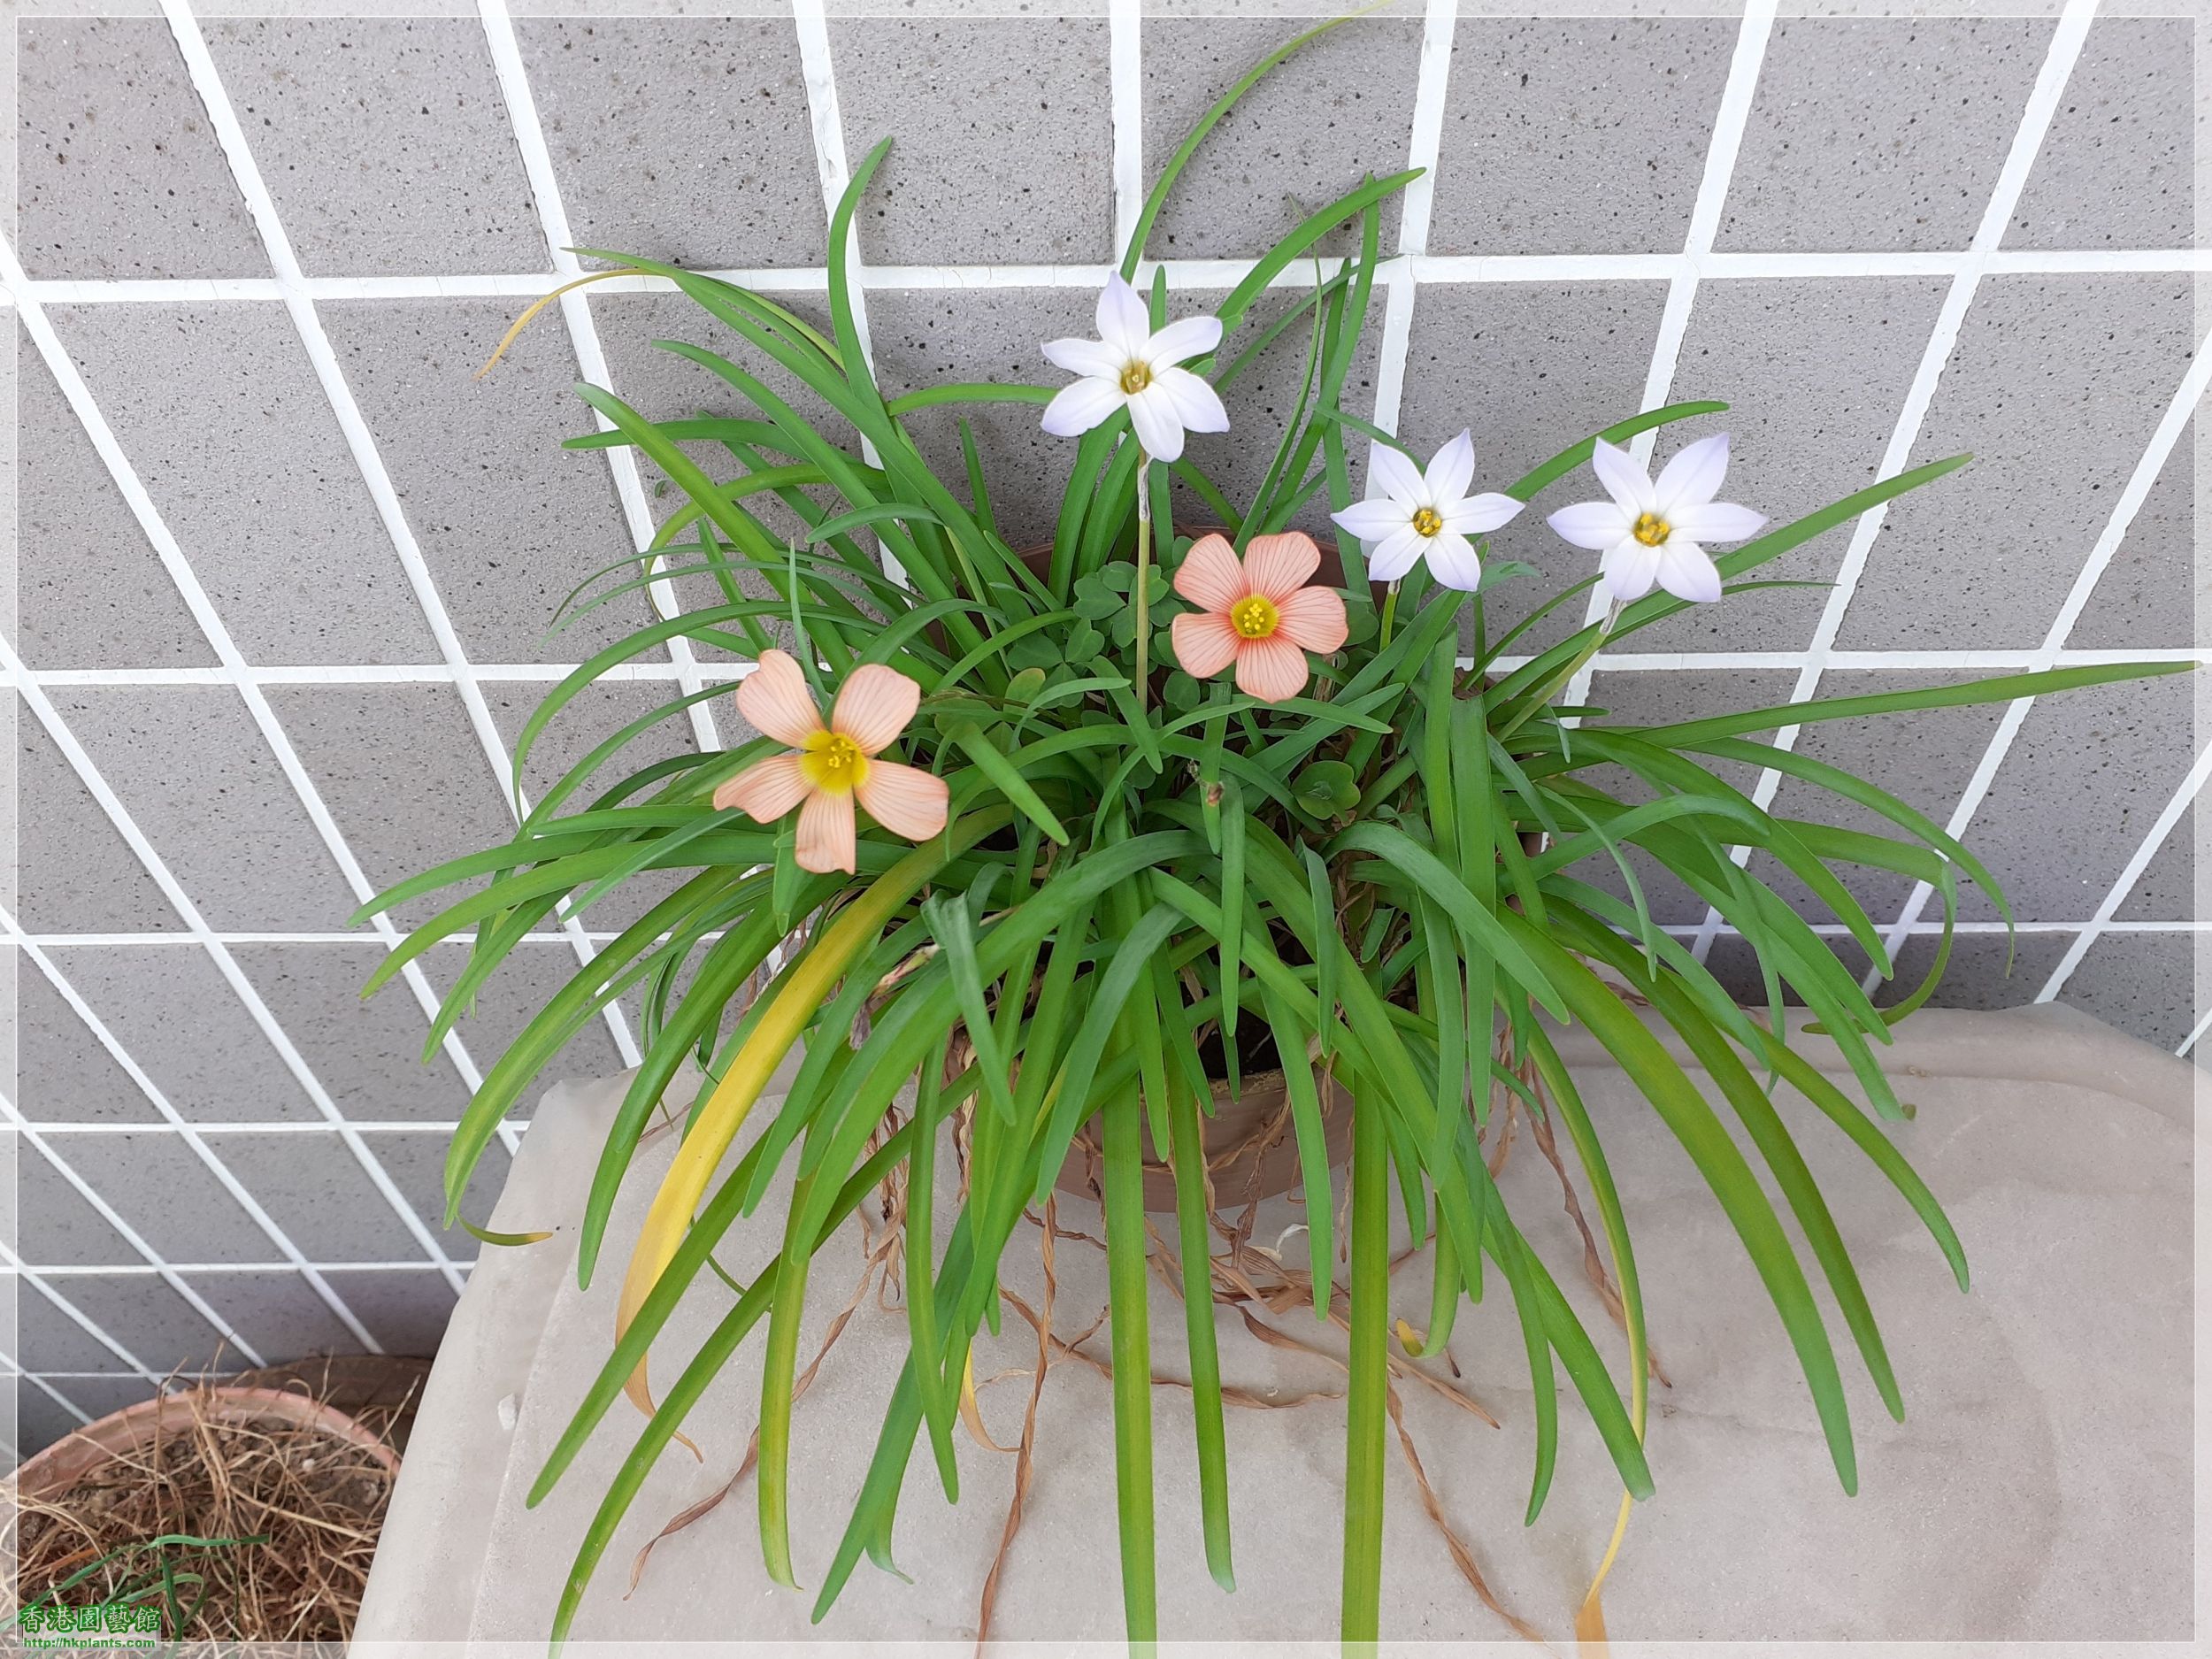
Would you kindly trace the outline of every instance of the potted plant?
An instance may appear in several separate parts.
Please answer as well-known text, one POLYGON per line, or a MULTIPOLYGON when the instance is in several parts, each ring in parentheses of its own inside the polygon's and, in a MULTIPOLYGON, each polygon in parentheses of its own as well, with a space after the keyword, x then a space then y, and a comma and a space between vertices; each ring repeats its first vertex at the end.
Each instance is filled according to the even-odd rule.
POLYGON ((1886 1404, 1902 1404, 1851 1258, 1768 1088, 1796 1088, 1895 1183, 1965 1285, 1964 1256, 1937 1202, 1877 1125, 1903 1116, 1876 1053, 1942 973, 1959 875, 2003 899, 1970 849, 1877 786, 1753 735, 1776 726, 2046 694, 2181 665, 2077 667, 1637 728, 1561 702, 1596 650, 1676 612, 1764 586, 1756 573, 1804 541, 1965 463, 1960 456, 1888 478, 1780 528, 1722 499, 1726 435, 1680 444, 1655 478, 1618 446, 1724 407, 1688 403, 1633 415, 1487 491, 1465 434, 1425 461, 1343 406, 1348 370, 1372 312, 1383 205, 1413 174, 1371 179, 1286 234, 1209 316, 1178 315, 1161 273, 1137 288, 1148 228, 1207 129, 1300 37, 1240 81, 1169 160, 1098 310, 1098 336, 1043 348, 1073 381, 881 392, 856 340, 844 248, 884 147, 860 165, 831 223, 827 334, 759 294, 672 265, 623 260, 679 288, 775 373, 664 341, 753 406, 750 417, 650 420, 602 388, 579 389, 611 427, 572 447, 636 446, 686 498, 657 534, 655 573, 626 561, 601 600, 668 573, 710 577, 721 603, 638 629, 555 686, 522 733, 515 761, 594 680, 678 635, 750 658, 735 701, 757 738, 618 773, 624 745, 714 690, 675 699, 607 741, 530 806, 512 840, 402 883, 369 910, 486 877, 389 955, 371 988, 438 941, 473 929, 466 966, 433 1026, 434 1047, 524 934, 647 873, 683 877, 557 994, 486 1077, 454 1138, 446 1179, 455 1206, 495 1125, 579 1025, 633 987, 646 993, 645 1055, 607 1139, 580 1230, 580 1272, 599 1271, 610 1210, 640 1137, 688 1056, 704 1075, 641 1236, 632 1241, 613 1345, 537 1486, 548 1490, 624 1392, 649 1418, 588 1531, 552 1626, 558 1637, 641 1479, 740 1343, 764 1344, 757 1486, 765 1564, 786 1585, 797 1336, 814 1253, 867 1194, 896 1174, 906 1192, 908 1357, 816 1614, 887 1532, 918 1439, 949 1498, 959 1490, 951 1424, 1000 1261, 1025 1210, 1094 1159, 1109 1256, 1122 1601, 1132 1640, 1155 1639, 1145 1163, 1179 1229, 1197 1429, 1196 1456, 1210 1566, 1230 1584, 1227 1478, 1209 1253, 1209 1125, 1259 1068, 1277 1072, 1316 1263, 1315 1315, 1333 1310, 1333 1163, 1350 1141, 1343 1636, 1379 1636, 1391 1211, 1435 1249, 1425 1352, 1440 1349, 1460 1303, 1490 1275, 1519 1313, 1539 1428, 1530 1517, 1552 1479, 1561 1368, 1633 1498, 1647 1495, 1644 1308, 1617 1181, 1546 1022, 1581 1022, 1619 1060, 1704 1177, 1771 1295, 1844 1487, 1856 1480, 1838 1357, 1808 1281, 1822 1277, 1886 1404), (1628 1339, 1627 1386, 1616 1379, 1490 1180, 1478 1139, 1502 1090, 1564 1133, 1592 1192, 1628 1339), (959 477, 940 477, 906 424, 920 409, 1031 403, 1071 455, 1052 542, 1025 558, 999 534, 972 442, 959 477), (1925 984, 1878 1010, 1799 913, 1734 854, 1762 851, 1823 900, 1886 976, 1883 941, 1835 871, 1866 864, 1928 880, 1945 902, 1944 946, 1925 984), (676 1378, 647 1379, 647 1349, 722 1239, 776 1188, 789 1194, 780 1250, 676 1378), (1234 432, 1237 382, 1266 349, 1302 351, 1301 394, 1253 499, 1231 502, 1184 449, 1186 432, 1234 432), (1486 557, 1483 536, 1587 466, 1601 488, 1548 518, 1594 568, 1506 629, 1485 614, 1497 587, 1535 572, 1486 557), (1651 922, 1630 849, 1708 900, 1756 954, 1771 1014, 1740 1010, 1699 959, 1651 922), (1885 834, 1778 818, 1724 780, 1715 762, 1747 763, 1830 791, 1888 826, 1885 834), (965 1192, 944 1254, 931 1249, 940 1129, 956 1117, 966 1132, 965 1192), (1747 1136, 1810 1250, 1802 1260, 1736 1140, 1658 1033, 1678 1036, 1747 1136), (1786 986, 1851 1064, 1864 1106, 1801 1056, 1779 1013, 1786 986), (1602 585, 1603 617, 1508 668, 1532 623, 1602 585), (1310 266, 1314 285, 1232 357, 1221 348, 1272 284, 1310 266), (794 407, 793 387, 825 403, 859 441, 826 436, 794 407), (804 1059, 767 1122, 753 1115, 772 1073, 796 1050, 804 1059), (1203 501, 1215 529, 1177 526, 1171 479, 1203 501), (1330 549, 1291 526, 1311 509, 1342 533, 1330 549), (1348 229, 1357 250, 1325 263, 1316 244, 1348 229), (762 518, 770 501, 804 526, 780 537, 762 518), (684 447, 702 441, 729 457, 718 476, 684 447))

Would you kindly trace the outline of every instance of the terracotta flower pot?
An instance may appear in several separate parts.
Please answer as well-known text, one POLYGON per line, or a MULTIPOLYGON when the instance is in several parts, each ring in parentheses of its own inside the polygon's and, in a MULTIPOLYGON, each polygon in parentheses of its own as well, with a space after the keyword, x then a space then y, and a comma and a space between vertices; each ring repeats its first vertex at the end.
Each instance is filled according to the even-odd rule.
MULTIPOLYGON (((1226 1082, 1215 1082, 1213 1114, 1202 1119, 1202 1135, 1217 1205, 1234 1206, 1292 1191, 1301 1184, 1301 1164, 1283 1072, 1273 1071, 1247 1074, 1238 1097, 1231 1100, 1226 1082)), ((1082 1127, 1054 1184, 1059 1191, 1096 1198, 1102 1190, 1103 1162, 1097 1120, 1094 1118, 1082 1127)), ((1352 1097, 1329 1073, 1316 1072, 1329 1165, 1339 1166, 1348 1158, 1352 1129, 1352 1097)), ((1143 1138, 1145 1209, 1158 1213, 1175 1210, 1174 1175, 1152 1143, 1148 1125, 1143 1138)))
POLYGON ((159 1436, 182 1433, 199 1414, 218 1424, 242 1426, 272 1425, 314 1430, 365 1450, 389 1472, 396 1476, 400 1455, 382 1439, 346 1414, 293 1391, 257 1387, 216 1387, 188 1395, 162 1395, 139 1402, 80 1428, 26 1462, 12 1477, 15 1490, 25 1496, 52 1500, 80 1484, 88 1474, 116 1458, 152 1445, 159 1436))

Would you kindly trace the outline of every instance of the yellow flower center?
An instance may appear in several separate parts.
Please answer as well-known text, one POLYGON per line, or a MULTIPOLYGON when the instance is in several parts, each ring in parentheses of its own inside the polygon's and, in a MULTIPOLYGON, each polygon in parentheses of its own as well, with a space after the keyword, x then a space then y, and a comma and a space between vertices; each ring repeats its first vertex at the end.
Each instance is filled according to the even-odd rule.
POLYGON ((1268 638, 1276 632, 1279 625, 1279 612, 1277 606, 1264 595, 1254 594, 1238 602, 1230 609, 1230 620, 1240 638, 1256 641, 1268 638))
POLYGON ((1425 506, 1418 509, 1412 516, 1411 526, 1424 538, 1433 538, 1443 528, 1443 521, 1440 513, 1432 507, 1425 506))
POLYGON ((815 790, 839 795, 849 793, 866 780, 870 762, 858 745, 848 736, 825 731, 810 735, 803 748, 800 761, 802 773, 815 790))
POLYGON ((1666 542, 1671 534, 1671 527, 1669 523, 1654 512, 1645 511, 1638 518, 1632 533, 1635 541, 1647 547, 1657 547, 1666 542))
POLYGON ((1148 365, 1141 361, 1133 361, 1125 367, 1119 377, 1119 386, 1124 393, 1132 396, 1143 392, 1151 382, 1153 376, 1148 365))

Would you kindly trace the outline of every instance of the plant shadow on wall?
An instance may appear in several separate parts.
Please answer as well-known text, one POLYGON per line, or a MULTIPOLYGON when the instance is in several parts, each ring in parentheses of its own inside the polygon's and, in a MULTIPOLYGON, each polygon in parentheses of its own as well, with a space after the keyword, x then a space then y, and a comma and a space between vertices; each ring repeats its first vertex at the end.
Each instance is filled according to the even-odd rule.
MULTIPOLYGON (((1269 1340, 1305 1342, 1256 1311, 1348 1332, 1342 1636, 1377 1639, 1391 1378, 1443 1349, 1462 1301, 1502 1286, 1525 1341, 1537 1434, 1527 1520, 1544 1505, 1559 1438, 1559 1369, 1609 1451, 1630 1503, 1654 1490, 1642 1446, 1651 1351, 1617 1178, 1546 1021, 1580 1023, 1619 1062, 1705 1179, 1774 1302, 1846 1492, 1857 1481, 1839 1361, 1800 1256, 1743 1149, 1660 1036, 1678 1036, 1766 1167, 1885 1404, 1901 1417, 1898 1386, 1842 1236, 1770 1095, 1786 1083, 1881 1169, 1967 1285, 1956 1235, 1880 1125, 1905 1116, 1875 1054, 1942 974, 1962 874, 2004 904, 1987 870, 1935 823, 1870 783, 1748 734, 1786 725, 2012 699, 2187 666, 2101 664, 1637 728, 1560 700, 1599 649, 1685 608, 1777 585, 1754 573, 1812 537, 1963 465, 1961 456, 1889 478, 1782 528, 1721 499, 1726 434, 1683 445, 1654 478, 1617 445, 1724 405, 1686 403, 1630 417, 1490 493, 1464 434, 1424 465, 1341 404, 1348 371, 1373 311, 1383 205, 1414 173, 1370 180, 1286 235, 1209 316, 1171 319, 1164 273, 1135 289, 1148 228, 1210 127, 1305 35, 1244 76, 1171 157, 1098 309, 1099 338, 1046 345, 1070 385, 939 385, 887 401, 858 348, 844 247, 883 147, 859 166, 830 227, 829 334, 745 288, 641 259, 613 273, 664 278, 789 380, 785 390, 695 345, 660 342, 743 397, 751 416, 649 421, 603 388, 579 388, 610 426, 571 447, 635 446, 689 498, 661 527, 649 567, 626 557, 588 608, 672 575, 710 578, 722 602, 649 626, 579 666, 530 718, 514 764, 580 691, 679 635, 755 658, 735 696, 757 738, 732 751, 680 755, 607 783, 624 747, 713 692, 681 696, 610 737, 528 808, 514 839, 402 883, 364 912, 484 879, 391 953, 372 990, 438 941, 472 930, 466 967, 433 1025, 431 1051, 522 937, 638 879, 683 876, 551 999, 485 1079, 452 1141, 448 1223, 495 1126, 572 1033, 617 995, 642 991, 646 1053, 606 1140, 580 1232, 579 1275, 595 1271, 615 1199, 649 1122, 681 1120, 681 1141, 630 1257, 612 1348, 531 1494, 542 1498, 624 1393, 649 1418, 588 1529, 552 1624, 557 1640, 649 1470, 735 1350, 765 1325, 757 1471, 761 1549, 776 1581, 795 1584, 787 1525, 800 1327, 814 1255, 872 1194, 902 1231, 909 1354, 814 1613, 826 1612, 864 1552, 883 1564, 910 1455, 926 1436, 947 1499, 959 1492, 953 1421, 972 1401, 971 1344, 1002 1303, 1050 1328, 997 1284, 1002 1254, 1071 1171, 1102 1170, 1122 1594, 1129 1638, 1156 1638, 1147 1172, 1177 1229, 1159 1262, 1181 1280, 1208 1566, 1233 1586, 1217 1302, 1269 1340), (1023 554, 1002 540, 964 421, 963 478, 938 478, 903 423, 923 409, 1031 403, 1074 454, 1050 547, 1023 554), (1624 1389, 1507 1209, 1489 1168, 1517 1113, 1561 1171, 1571 1148, 1610 1262, 1587 1257, 1629 1350, 1624 1389), (1943 943, 1925 983, 1878 1010, 1816 932, 1738 855, 1762 850, 1818 896, 1887 978, 1884 943, 1835 869, 1866 865, 1927 881, 1945 903, 1943 943), (1313 1272, 1257 1257, 1215 1206, 1234 1106, 1271 1089, 1294 1148, 1313 1272), (1482 536, 1586 465, 1604 497, 1549 516, 1598 568, 1494 637, 1486 596, 1532 570, 1486 558, 1482 536), (780 1248, 657 1402, 645 1356, 719 1243, 778 1187, 788 1197, 780 1248), (1237 382, 1266 350, 1302 353, 1298 400, 1252 501, 1233 503, 1183 450, 1185 432, 1233 430, 1237 382), (1649 914, 1630 848, 1705 899, 1756 953, 1768 1006, 1747 1011, 1649 914), (1772 769, 1863 808, 1883 834, 1772 817, 1716 772, 1719 762, 1772 769), (1389 1322, 1392 1207, 1434 1259, 1426 1332, 1389 1322), (1786 986, 1849 1064, 1865 1107, 1797 1051, 1781 1014, 1786 986), (1517 666, 1504 660, 1536 620, 1603 586, 1603 618, 1517 666), (1219 349, 1271 285, 1309 270, 1312 287, 1233 357, 1219 349), (713 1178, 794 1048, 804 1053, 787 1092, 718 1186, 713 1178), (1221 526, 1193 536, 1172 522, 1171 479, 1195 493, 1221 526), (1333 552, 1286 526, 1319 498, 1345 533, 1333 552), (823 401, 862 442, 833 442, 794 410, 793 390, 823 401), (1332 1164, 1349 1120, 1348 1222, 1340 1240, 1332 1164), (932 1215, 948 1183, 958 1209, 941 1256, 932 1215), (718 445, 734 468, 711 477, 684 446, 718 445), (1358 252, 1325 262, 1310 250, 1348 227, 1358 252), (669 1096, 687 1057, 704 1076, 694 1096, 669 1096), (960 1164, 950 1184, 936 1167, 948 1122, 960 1164)), ((1602 1630, 1594 1584, 1578 1623, 1602 1630)))

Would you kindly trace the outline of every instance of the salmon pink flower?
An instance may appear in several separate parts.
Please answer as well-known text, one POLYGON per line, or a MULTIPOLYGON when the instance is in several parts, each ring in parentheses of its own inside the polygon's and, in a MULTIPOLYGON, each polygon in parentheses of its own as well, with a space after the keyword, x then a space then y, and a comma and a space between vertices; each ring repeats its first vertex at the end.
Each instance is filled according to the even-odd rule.
POLYGON ((1298 532, 1254 537, 1241 563, 1226 539, 1216 533, 1193 545, 1173 578, 1174 590, 1198 609, 1174 618, 1171 639, 1179 664, 1195 679, 1210 679, 1234 662, 1237 689, 1263 703, 1278 703, 1297 695, 1309 680, 1308 649, 1326 655, 1343 647, 1349 632, 1343 597, 1333 588, 1305 585, 1318 566, 1320 551, 1312 538, 1298 532))
POLYGON ((735 695, 741 714, 756 729, 796 751, 762 759, 718 787, 712 799, 716 809, 739 808, 761 823, 772 823, 799 806, 795 860, 800 868, 817 873, 856 872, 856 800, 882 826, 910 841, 923 841, 944 829, 949 794, 946 782, 928 772, 879 757, 909 726, 918 709, 921 688, 914 680, 880 664, 860 666, 848 676, 825 726, 796 659, 772 648, 762 653, 756 669, 741 682, 735 695))

